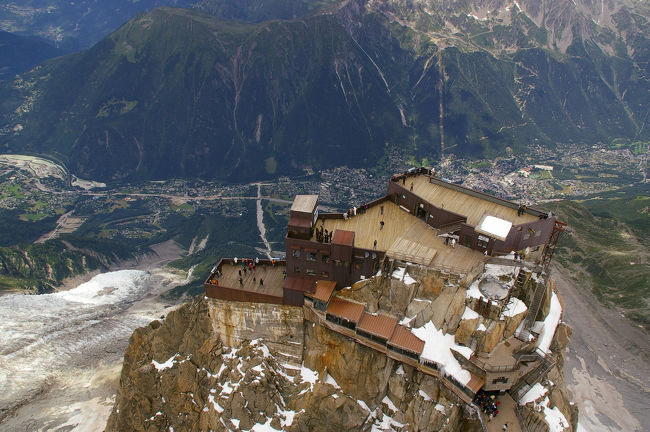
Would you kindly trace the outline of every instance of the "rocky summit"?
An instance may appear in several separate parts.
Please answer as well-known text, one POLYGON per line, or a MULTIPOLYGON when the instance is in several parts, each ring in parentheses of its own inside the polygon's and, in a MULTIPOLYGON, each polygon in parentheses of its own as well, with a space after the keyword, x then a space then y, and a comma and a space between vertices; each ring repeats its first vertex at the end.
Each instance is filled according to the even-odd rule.
MULTIPOLYGON (((401 362, 326 327, 304 309, 289 306, 232 302, 200 296, 166 317, 134 332, 125 355, 118 396, 107 426, 106 431, 136 431, 279 430, 302 431, 318 430, 475 431, 500 429, 509 408, 502 402, 502 412, 491 422, 478 416, 475 404, 468 405, 441 379, 401 362)), ((466 343, 478 352, 494 351, 497 346, 512 342, 512 335, 524 316, 525 310, 490 318, 468 312, 474 285, 466 286, 469 281, 430 272, 419 273, 414 265, 405 278, 376 276, 341 291, 338 295, 346 299, 364 302, 371 311, 402 316, 415 327, 431 320, 459 343, 466 343)), ((575 431, 578 411, 570 402, 563 378, 563 349, 568 344, 571 329, 560 323, 553 337, 549 353, 556 361, 519 402, 518 413, 530 430, 575 431), (557 424, 548 424, 550 418, 559 420, 557 424)), ((547 300, 541 307, 540 316, 547 316, 552 307, 547 300)))

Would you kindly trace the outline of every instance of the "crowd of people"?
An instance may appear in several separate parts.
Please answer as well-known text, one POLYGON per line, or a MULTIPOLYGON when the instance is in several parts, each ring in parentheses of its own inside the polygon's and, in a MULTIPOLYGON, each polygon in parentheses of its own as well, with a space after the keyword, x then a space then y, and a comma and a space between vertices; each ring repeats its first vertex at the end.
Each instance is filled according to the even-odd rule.
POLYGON ((488 416, 488 421, 490 421, 497 416, 499 412, 498 407, 500 403, 493 394, 489 395, 482 391, 478 392, 473 402, 482 410, 482 412, 488 416))
MULTIPOLYGON (((232 260, 232 265, 241 267, 238 271, 238 279, 240 287, 244 285, 244 281, 247 276, 252 277, 254 283, 259 283, 260 287, 264 285, 264 280, 260 277, 258 281, 256 274, 257 267, 260 263, 259 258, 251 259, 234 257, 232 260)), ((223 274, 222 270, 218 265, 214 265, 211 271, 212 276, 209 282, 215 285, 219 285, 219 279, 223 274)), ((275 265, 275 259, 271 259, 271 266, 275 265)), ((283 279, 286 278, 286 270, 283 274, 283 279)))

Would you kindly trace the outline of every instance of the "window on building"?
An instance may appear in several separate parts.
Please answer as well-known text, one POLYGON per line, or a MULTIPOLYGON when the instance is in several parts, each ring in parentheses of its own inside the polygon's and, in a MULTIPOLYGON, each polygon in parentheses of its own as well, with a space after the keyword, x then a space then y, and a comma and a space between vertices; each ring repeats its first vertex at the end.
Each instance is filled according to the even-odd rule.
POLYGON ((294 273, 299 274, 301 273, 301 269, 300 266, 294 266, 294 273))
POLYGON ((306 270, 306 274, 308 275, 315 276, 316 274, 316 270, 314 269, 307 268, 306 270))
POLYGON ((507 377, 503 376, 501 377, 500 377, 493 379, 492 384, 503 383, 507 383, 508 381, 507 377))
POLYGON ((321 258, 323 263, 328 263, 329 261, 329 255, 324 254, 323 253, 321 258))
POLYGON ((321 277, 324 278, 329 278, 329 272, 325 271, 321 271, 321 277))
POLYGON ((525 233, 523 236, 523 240, 526 240, 530 238, 530 234, 529 233, 525 233))
POLYGON ((300 256, 300 249, 293 249, 292 252, 292 256, 295 258, 299 258, 300 256))
POLYGON ((316 252, 308 252, 307 256, 307 260, 311 261, 315 261, 317 256, 316 252))

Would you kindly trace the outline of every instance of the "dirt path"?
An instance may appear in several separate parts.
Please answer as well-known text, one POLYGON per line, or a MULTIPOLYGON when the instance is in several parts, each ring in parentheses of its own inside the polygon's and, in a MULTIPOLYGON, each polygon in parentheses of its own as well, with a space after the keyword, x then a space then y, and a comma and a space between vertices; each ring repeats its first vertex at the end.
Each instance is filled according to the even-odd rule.
POLYGON ((634 326, 616 310, 604 308, 585 288, 571 281, 569 277, 555 268, 553 274, 565 304, 563 320, 574 329, 571 341, 565 353, 565 378, 573 399, 580 409, 580 425, 588 432, 633 431, 650 431, 650 342, 647 334, 634 326))

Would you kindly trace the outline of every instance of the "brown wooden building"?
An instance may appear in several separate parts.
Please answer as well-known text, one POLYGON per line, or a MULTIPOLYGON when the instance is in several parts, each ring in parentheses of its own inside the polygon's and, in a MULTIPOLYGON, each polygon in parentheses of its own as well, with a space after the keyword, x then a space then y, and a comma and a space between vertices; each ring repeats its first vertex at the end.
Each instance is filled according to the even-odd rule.
MULTIPOLYGON (((297 195, 291 207, 286 239, 286 262, 276 262, 278 271, 266 276, 265 285, 253 284, 250 272, 241 282, 237 279, 243 275, 228 272, 217 279, 212 273, 205 284, 207 296, 237 301, 255 301, 300 306, 304 303, 305 294, 311 297, 316 293, 318 280, 334 282, 337 290, 377 274, 385 258, 411 262, 458 274, 467 274, 485 261, 484 254, 496 256, 546 245, 553 231, 556 220, 553 215, 450 183, 436 177, 426 168, 417 168, 395 176, 389 181, 386 196, 343 213, 318 213, 318 195, 297 195)), ((218 266, 221 270, 225 264, 233 265, 232 260, 222 260, 218 266)), ((271 263, 263 260, 262 267, 271 263)))
POLYGON ((375 276, 384 257, 416 263, 460 274, 466 274, 484 260, 484 254, 495 256, 542 246, 549 241, 556 219, 553 215, 450 183, 432 175, 428 169, 419 168, 391 178, 385 196, 344 213, 319 213, 317 195, 298 195, 292 205, 286 240, 286 254, 287 278, 283 285, 285 304, 302 304, 302 293, 314 292, 316 279, 334 281, 340 289, 362 279, 375 276), (449 247, 451 241, 456 247, 449 247))

